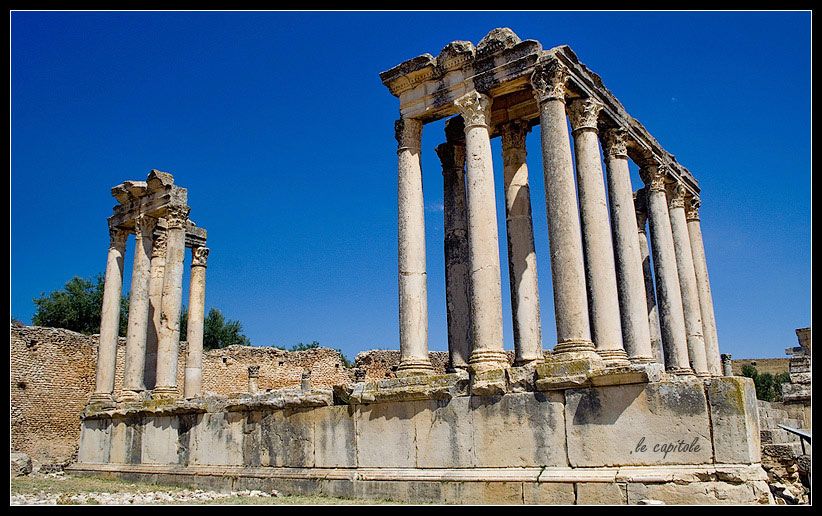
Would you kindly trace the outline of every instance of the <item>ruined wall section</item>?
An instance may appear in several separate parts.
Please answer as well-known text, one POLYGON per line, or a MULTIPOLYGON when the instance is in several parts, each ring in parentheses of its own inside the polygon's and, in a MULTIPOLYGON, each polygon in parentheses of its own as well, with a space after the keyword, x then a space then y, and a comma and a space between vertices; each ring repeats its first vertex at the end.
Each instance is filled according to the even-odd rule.
MULTIPOLYGON (((94 389, 98 335, 89 336, 63 329, 31 326, 10 326, 10 378, 11 444, 13 450, 26 453, 43 464, 65 463, 73 457, 80 435, 80 415, 94 389)), ((230 346, 222 349, 205 351, 203 358, 203 391, 219 394, 246 392, 248 384, 247 366, 256 365, 260 366, 258 384, 260 390, 299 387, 304 369, 311 370, 312 387, 327 388, 353 380, 353 372, 345 367, 339 352, 326 348, 292 352, 273 348, 230 346)), ((125 357, 125 338, 120 338, 118 345, 114 396, 120 397, 125 357)), ((182 395, 185 366, 186 343, 181 341, 178 363, 178 393, 182 395)))

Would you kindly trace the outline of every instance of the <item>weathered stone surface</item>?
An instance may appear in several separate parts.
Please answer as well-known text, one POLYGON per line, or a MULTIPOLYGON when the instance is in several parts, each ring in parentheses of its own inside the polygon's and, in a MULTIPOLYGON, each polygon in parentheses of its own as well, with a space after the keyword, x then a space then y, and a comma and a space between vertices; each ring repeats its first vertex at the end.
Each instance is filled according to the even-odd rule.
POLYGON ((581 505, 623 505, 627 503, 627 485, 620 483, 594 482, 581 482, 576 484, 576 504, 581 505))
POLYGON ((82 424, 80 443, 78 451, 78 461, 86 463, 104 463, 109 461, 109 456, 111 432, 111 420, 86 420, 82 424))
POLYGON ((566 466, 563 408, 563 400, 562 393, 551 393, 526 393, 487 397, 472 397, 470 402, 473 416, 474 436, 473 446, 476 457, 476 466, 483 467, 550 466, 566 466))
POLYGON ((706 384, 712 424, 714 455, 717 463, 755 463, 760 461, 760 440, 755 388, 752 380, 748 378, 734 376, 713 378, 706 384))
POLYGON ((314 429, 315 411, 310 409, 285 409, 270 412, 264 415, 261 422, 261 466, 296 467, 314 467, 314 442, 315 434, 314 429))
POLYGON ((572 505, 576 503, 575 486, 573 482, 539 482, 537 483, 523 482, 523 503, 531 505, 572 505))
POLYGON ((446 400, 434 400, 426 402, 418 402, 419 414, 415 419, 417 467, 422 468, 464 467, 476 463, 473 439, 473 417, 468 396, 446 400))
POLYGON ((12 477, 25 476, 32 472, 32 463, 31 459, 27 454, 18 452, 10 452, 10 476, 12 477))
POLYGON ((590 467, 618 465, 689 464, 711 463, 712 459, 711 435, 706 396, 700 381, 668 381, 658 383, 570 389, 565 392, 565 417, 568 440, 568 454, 571 466, 590 467))
POLYGON ((356 413, 357 445, 357 463, 359 467, 415 467, 415 429, 414 420, 417 404, 413 402, 397 402, 392 403, 365 405, 358 406, 356 413))
POLYGON ((773 499, 764 480, 750 483, 736 484, 721 482, 699 482, 683 484, 676 484, 672 483, 658 484, 629 483, 627 487, 628 499, 628 504, 637 504, 642 500, 657 500, 669 505, 688 504, 703 504, 707 505, 722 504, 766 504, 773 503, 773 499))
POLYGON ((334 406, 315 409, 314 454, 316 467, 357 467, 356 447, 355 408, 351 406, 334 406))
POLYGON ((141 463, 152 464, 176 464, 178 461, 178 418, 171 416, 157 416, 155 417, 147 417, 143 426, 142 446, 141 457, 141 463))
POLYGON ((192 465, 241 465, 243 458, 242 442, 243 430, 243 414, 230 412, 228 413, 207 413, 198 415, 197 423, 190 435, 189 450, 189 460, 192 465))
POLYGON ((505 369, 488 369, 478 371, 473 375, 471 389, 472 395, 483 396, 503 395, 507 390, 507 381, 505 369))

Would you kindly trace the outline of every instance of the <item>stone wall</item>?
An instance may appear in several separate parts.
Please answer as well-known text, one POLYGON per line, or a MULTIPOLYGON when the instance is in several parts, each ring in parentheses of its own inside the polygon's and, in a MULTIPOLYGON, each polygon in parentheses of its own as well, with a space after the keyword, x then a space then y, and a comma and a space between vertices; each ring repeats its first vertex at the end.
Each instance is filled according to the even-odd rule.
POLYGON ((751 359, 732 359, 733 375, 741 375, 743 365, 753 365, 759 374, 769 373, 775 375, 789 372, 789 365, 790 359, 786 358, 755 358, 751 359))
MULTIPOLYGON (((354 369, 364 371, 364 376, 360 379, 363 381, 374 381, 396 377, 395 372, 400 360, 400 354, 399 350, 369 350, 358 353, 355 358, 354 369)), ((448 362, 448 352, 438 351, 433 351, 429 353, 429 358, 436 374, 445 374, 448 362)), ((507 349, 506 354, 508 358, 509 364, 513 364, 515 357, 515 352, 507 349)), ((552 351, 543 351, 546 358, 552 351)))
MULTIPOLYGON (((89 336, 63 329, 40 327, 12 326, 10 330, 10 378, 11 440, 12 450, 26 452, 34 459, 44 464, 64 463, 72 458, 80 436, 80 415, 94 388, 96 372, 97 335, 89 336)), ((304 368, 311 370, 312 386, 324 388, 351 381, 352 372, 346 368, 338 351, 320 348, 297 352, 292 352, 271 348, 232 346, 223 349, 206 351, 203 357, 203 390, 210 393, 227 394, 247 391, 247 366, 260 365, 258 384, 260 390, 299 387, 304 368)), ((117 353, 117 365, 115 381, 115 396, 119 396, 122 383, 126 339, 120 337, 117 353)), ((178 385, 182 390, 185 365, 186 343, 182 341, 178 367, 178 385)))

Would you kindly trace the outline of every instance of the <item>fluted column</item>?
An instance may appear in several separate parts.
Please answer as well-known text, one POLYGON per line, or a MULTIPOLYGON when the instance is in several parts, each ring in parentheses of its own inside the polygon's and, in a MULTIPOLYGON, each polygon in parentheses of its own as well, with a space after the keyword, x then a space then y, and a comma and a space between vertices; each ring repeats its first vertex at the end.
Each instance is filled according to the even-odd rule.
POLYGON ((443 168, 444 244, 449 362, 449 370, 468 367, 472 349, 470 297, 469 278, 470 268, 468 252, 468 228, 466 208, 465 175, 464 171, 465 159, 465 145, 453 142, 448 142, 435 147, 443 168))
POLYGON ((529 127, 524 121, 514 121, 501 126, 502 151, 504 167, 504 182, 506 206, 506 217, 510 290, 513 316, 513 329, 515 352, 515 364, 519 365, 544 358, 542 346, 537 267, 531 209, 528 170, 526 162, 526 137, 529 127))
POLYGON ((567 126, 565 103, 565 84, 567 80, 567 71, 558 61, 553 60, 537 64, 531 80, 539 106, 549 243, 550 251, 556 326, 558 343, 553 350, 557 353, 581 353, 590 357, 595 354, 589 324, 582 243, 576 197, 572 156, 567 126))
POLYGON ((167 245, 167 237, 166 230, 156 232, 152 248, 150 267, 149 290, 149 322, 147 331, 144 382, 147 390, 154 389, 156 382, 157 351, 162 308, 161 306, 167 245))
POLYGON ((700 199, 692 197, 686 200, 686 216, 695 272, 703 325, 703 334, 705 341, 708 368, 712 375, 719 376, 723 375, 723 370, 718 343, 718 338, 712 297, 708 275, 706 259, 699 216, 700 199))
POLYGON ((205 292, 205 281, 207 262, 209 251, 208 247, 192 247, 191 252, 192 258, 191 267, 188 312, 187 339, 187 350, 184 381, 184 397, 188 399, 199 395, 202 391, 202 365, 204 326, 205 292))
POLYGON ((433 373, 428 353, 427 292, 424 209, 420 157, 422 122, 412 119, 400 119, 395 124, 395 136, 398 142, 398 245, 399 291, 400 361, 397 371, 398 377, 433 373))
POLYGON ((110 242, 107 259, 101 316, 100 331, 97 353, 97 365, 95 390, 90 397, 90 402, 95 403, 109 404, 113 402, 113 396, 119 327, 120 309, 123 274, 123 261, 128 233, 124 230, 116 228, 109 228, 110 242))
POLYGON ((166 263, 162 299, 161 324, 158 344, 156 385, 154 391, 155 398, 174 398, 177 394, 177 378, 180 332, 179 326, 182 301, 182 281, 184 270, 185 244, 185 229, 190 208, 181 206, 171 206, 168 210, 167 219, 167 240, 166 263))
POLYGON ((682 184, 675 184, 671 190, 671 196, 669 204, 672 233, 677 262, 677 267, 682 297, 683 310, 685 321, 686 336, 691 367, 698 376, 710 376, 707 366, 705 343, 703 336, 702 320, 690 241, 684 208, 685 189, 682 184))
POLYGON ((455 105, 461 111, 465 125, 466 157, 466 186, 469 256, 471 285, 472 339, 473 347, 469 365, 475 371, 503 368, 509 366, 503 346, 500 266, 493 167, 489 131, 490 109, 491 99, 473 90, 456 100, 455 105))
POLYGON ((674 374, 694 374, 690 366, 680 285, 678 275, 676 253, 674 245, 665 187, 666 177, 664 165, 651 164, 644 167, 641 171, 646 185, 648 210, 656 284, 658 308, 667 371, 674 374))
POLYGON ((598 139, 597 119, 603 105, 591 98, 582 98, 570 103, 568 113, 573 132, 580 214, 592 337, 597 351, 609 365, 628 365, 627 355, 622 342, 619 300, 617 289, 615 263, 598 139))
POLYGON ((652 268, 648 243, 648 237, 646 233, 647 216, 646 199, 646 190, 643 188, 634 193, 634 199, 638 232, 638 239, 642 266, 649 331, 652 354, 655 362, 665 365, 660 328, 652 268))
POLYGON ((123 383, 123 399, 136 400, 140 392, 145 390, 144 376, 146 359, 146 346, 149 321, 150 302, 149 297, 150 264, 153 240, 153 232, 157 219, 142 215, 135 220, 135 247, 130 294, 123 383))
POLYGON ((610 128, 603 133, 602 140, 605 156, 608 195, 614 244, 614 252, 622 328, 623 344, 630 360, 639 363, 655 362, 652 350, 642 260, 635 208, 631 184, 626 143, 626 130, 619 128, 610 128))

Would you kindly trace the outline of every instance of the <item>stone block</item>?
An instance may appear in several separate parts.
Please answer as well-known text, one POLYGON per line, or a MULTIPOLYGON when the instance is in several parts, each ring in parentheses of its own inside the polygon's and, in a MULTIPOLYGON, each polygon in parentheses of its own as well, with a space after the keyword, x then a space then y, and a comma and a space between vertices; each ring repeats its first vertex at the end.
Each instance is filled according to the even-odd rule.
POLYGON ((32 462, 30 457, 24 453, 12 452, 10 455, 10 476, 15 477, 29 475, 32 471, 32 462))
POLYGON ((191 430, 189 442, 189 463, 193 465, 241 465, 243 457, 242 441, 244 414, 233 412, 225 413, 206 413, 197 415, 197 423, 191 430))
POLYGON ((707 482, 646 484, 642 483, 629 483, 627 487, 628 504, 638 504, 644 500, 656 500, 668 505, 710 505, 725 504, 729 505, 744 504, 765 504, 772 503, 772 497, 765 481, 754 481, 745 483, 707 482))
POLYGON ((471 388, 472 394, 478 396, 489 396, 506 394, 507 386, 506 369, 490 369, 477 371, 472 377, 471 388))
POLYGON ((755 463, 760 461, 760 437, 755 388, 752 379, 735 376, 713 378, 707 382, 707 393, 711 416, 711 422, 713 433, 713 445, 715 461, 719 463, 755 463))
POLYGON ((536 393, 526 393, 508 394, 504 396, 472 397, 470 403, 473 421, 473 447, 476 458, 475 466, 488 467, 567 466, 563 410, 563 394, 558 392, 536 393))
POLYGON ((416 459, 415 446, 415 426, 414 421, 419 405, 415 402, 388 402, 368 405, 358 405, 356 409, 356 421, 357 463, 359 467, 414 467, 416 459))
POLYGON ((622 483, 604 482, 581 482, 576 484, 576 504, 581 505, 623 505, 627 504, 627 485, 622 483))
POLYGON ((314 447, 315 463, 316 467, 356 467, 356 449, 355 408, 351 406, 332 406, 314 409, 315 419, 314 447))
POLYGON ((314 467, 314 409, 285 409, 268 412, 263 415, 261 423, 261 455, 260 460, 262 466, 289 467, 314 467))
POLYGON ((82 422, 81 434, 78 452, 78 462, 83 463, 105 463, 109 461, 110 451, 112 424, 110 419, 87 419, 82 422))
POLYGON ((592 467, 626 465, 686 464, 710 463, 712 459, 711 431, 706 398, 702 383, 698 380, 685 381, 678 380, 655 383, 569 389, 565 393, 565 417, 570 465, 574 467, 592 467))
POLYGON ((473 421, 469 398, 461 397, 448 400, 432 400, 425 402, 418 402, 418 415, 416 419, 416 451, 417 455, 416 466, 422 468, 457 468, 472 465, 476 462, 473 445, 473 421))
POLYGON ((177 416, 147 416, 143 428, 141 458, 141 464, 178 464, 178 433, 177 416))
POLYGON ((531 505, 573 505, 575 502, 574 484, 570 482, 523 482, 523 503, 531 505))

